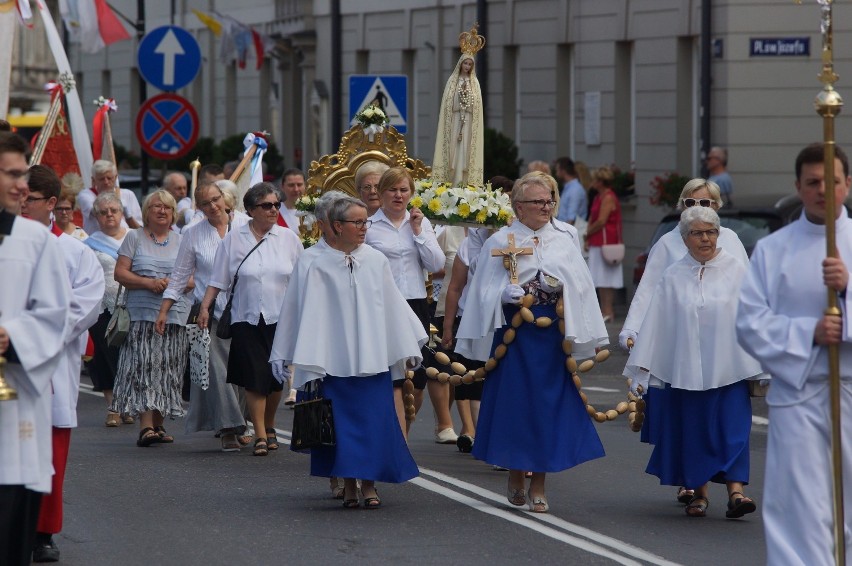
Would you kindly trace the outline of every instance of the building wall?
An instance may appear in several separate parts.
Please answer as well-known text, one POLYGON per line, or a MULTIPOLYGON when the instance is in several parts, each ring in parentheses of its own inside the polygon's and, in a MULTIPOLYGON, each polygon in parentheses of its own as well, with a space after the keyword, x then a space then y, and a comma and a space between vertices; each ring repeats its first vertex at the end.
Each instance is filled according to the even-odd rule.
MULTIPOLYGON (((591 166, 614 163, 623 168, 635 167, 637 198, 624 202, 625 235, 632 252, 640 251, 664 211, 648 204, 651 178, 668 170, 697 176, 702 168, 699 150, 700 0, 489 0, 487 30, 488 82, 486 123, 514 139, 525 162, 568 155, 591 166), (599 94, 600 122, 587 120, 593 109, 587 102, 599 94), (586 131, 599 123, 599 140, 593 143, 586 131)), ((181 0, 176 22, 192 30, 201 43, 206 62, 196 83, 180 92, 198 105, 203 134, 218 138, 261 128, 272 131, 289 165, 301 154, 304 167, 321 153, 334 152, 341 132, 331 132, 331 104, 315 81, 330 90, 332 79, 330 0, 242 0, 239 5, 223 0, 181 0), (218 43, 191 13, 190 8, 224 12, 279 38, 276 56, 261 72, 222 64, 217 57, 218 43)), ((712 60, 711 141, 728 148, 736 195, 792 192, 792 162, 800 146, 823 136, 811 102, 821 87, 816 78, 820 59, 819 11, 814 2, 800 6, 789 0, 713 0, 712 37, 722 43, 722 54, 712 60), (810 37, 809 57, 749 57, 749 39, 764 37, 810 37)), ((458 57, 457 36, 477 19, 475 0, 342 0, 342 124, 348 124, 349 74, 409 74, 409 152, 427 162, 431 162, 441 91, 458 57)), ((114 119, 115 138, 124 145, 137 147, 132 127, 139 96, 135 95, 135 41, 117 44, 92 57, 76 54, 73 60, 82 75, 84 101, 108 94, 118 100, 119 112, 114 119)), ((843 95, 852 76, 852 6, 835 2, 837 88, 843 95)), ((148 30, 169 21, 168 2, 147 3, 148 30)), ((852 133, 843 127, 848 118, 842 113, 837 126, 838 143, 852 146, 852 133)), ((132 16, 136 2, 116 0, 113 5, 132 16)), ((629 261, 624 270, 629 287, 629 261)))

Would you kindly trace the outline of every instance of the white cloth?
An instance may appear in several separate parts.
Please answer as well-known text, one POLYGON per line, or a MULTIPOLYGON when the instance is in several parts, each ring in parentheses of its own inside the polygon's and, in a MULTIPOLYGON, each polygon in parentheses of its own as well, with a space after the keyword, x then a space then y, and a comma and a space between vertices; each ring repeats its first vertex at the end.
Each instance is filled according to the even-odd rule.
MULTIPOLYGON (((169 279, 169 284, 163 295, 163 299, 171 299, 176 302, 183 296, 183 292, 189 281, 190 276, 194 276, 194 282, 193 299, 195 303, 201 303, 212 275, 215 256, 217 250, 222 241, 216 228, 208 220, 196 224, 183 231, 181 242, 174 268, 169 279)), ((221 315, 227 302, 227 294, 219 293, 215 302, 214 315, 217 320, 221 315)), ((229 230, 235 230, 246 222, 244 216, 237 216, 231 223, 229 230)))
POLYGON ((299 218, 297 214, 298 210, 294 208, 292 209, 286 207, 286 205, 282 205, 280 209, 280 213, 286 223, 288 228, 298 235, 299 235, 299 218))
POLYGON ((67 314, 65 343, 59 364, 52 378, 52 426, 62 428, 75 428, 77 424, 76 407, 79 393, 80 377, 82 362, 81 353, 85 348, 88 337, 88 330, 97 320, 101 311, 101 304, 105 288, 104 273, 94 251, 78 240, 66 234, 61 234, 58 239, 65 263, 67 275, 71 288, 71 300, 67 314))
POLYGON ((624 375, 635 380, 641 368, 650 369, 651 376, 678 389, 697 391, 715 389, 747 379, 763 378, 759 363, 742 349, 736 341, 735 328, 739 287, 747 269, 741 262, 720 249, 718 255, 703 265, 688 254, 667 269, 653 294, 643 325, 646 331, 640 334, 627 362, 624 375))
MULTIPOLYGON (((92 234, 100 229, 93 207, 94 202, 97 196, 91 188, 85 188, 78 193, 76 201, 83 218, 83 228, 85 232, 92 234)), ((134 193, 128 189, 120 189, 120 199, 123 207, 124 217, 122 220, 122 226, 128 227, 125 218, 129 217, 135 219, 139 226, 143 226, 142 212, 138 201, 134 193)))
POLYGON ((439 271, 444 267, 445 255, 439 245, 433 228, 428 219, 422 218, 421 233, 414 237, 410 222, 410 213, 406 211, 404 219, 398 230, 386 216, 381 208, 370 218, 373 222, 366 235, 366 243, 386 256, 390 263, 395 282, 405 299, 421 299, 426 297, 425 277, 423 271, 434 272, 439 271))
MULTIPOLYGON (((257 325, 262 314, 266 324, 276 324, 291 273, 303 249, 301 242, 293 231, 274 224, 264 237, 266 241, 253 251, 240 268, 239 279, 234 295, 231 312, 232 323, 245 322, 257 325)), ((247 254, 257 243, 248 222, 226 234, 216 252, 212 275, 208 284, 225 292, 229 290, 236 270, 247 254)))
POLYGON ((476 269, 476 264, 478 260, 480 252, 485 242, 489 238, 494 234, 494 230, 487 228, 468 229, 469 251, 469 278, 472 276, 476 269))
POLYGON ((105 289, 101 307, 101 312, 106 310, 113 312, 119 287, 119 283, 114 278, 114 274, 117 258, 117 252, 126 237, 127 231, 118 239, 108 236, 102 232, 98 231, 89 236, 84 242, 95 251, 95 255, 100 263, 104 273, 105 289))
POLYGON ((5 375, 7 382, 18 391, 18 400, 4 401, 0 414, 0 473, 0 485, 25 485, 28 489, 47 493, 51 490, 52 463, 50 382, 59 361, 65 334, 65 317, 71 301, 68 278, 57 239, 41 224, 19 217, 14 219, 11 235, 6 236, 0 246, 0 272, 15 275, 0 278, 0 326, 6 329, 20 363, 7 363, 5 375))
POLYGON ((293 388, 299 388, 312 379, 321 378, 326 374, 342 377, 374 375, 391 369, 396 379, 407 361, 418 366, 422 360, 420 348, 428 339, 420 321, 408 306, 395 284, 388 260, 379 252, 366 245, 361 245, 349 255, 327 246, 311 256, 310 261, 298 263, 291 279, 281 310, 270 359, 274 363, 280 361, 295 366, 293 388))
MULTIPOLYGON (((763 511, 769 564, 816 565, 833 564, 832 547, 831 476, 827 348, 813 344, 814 330, 826 307, 826 289, 823 284, 821 263, 825 255, 825 226, 812 224, 803 215, 800 219, 760 240, 755 247, 748 273, 741 288, 737 330, 740 344, 761 362, 763 369, 773 376, 766 402, 770 405, 770 421, 763 511)), ((843 341, 840 346, 840 368, 842 384, 844 493, 847 541, 852 524, 850 495, 852 483, 852 422, 848 417, 852 412, 852 333, 848 317, 852 293, 847 292, 846 299, 838 301, 844 314, 843 341)), ((836 241, 839 254, 848 268, 852 265, 852 223, 843 206, 836 224, 836 241)))
MULTIPOLYGON (((687 254, 687 249, 677 225, 673 230, 663 235, 660 239, 651 249, 649 253, 642 278, 634 294, 623 328, 637 334, 639 333, 652 295, 666 268, 682 258, 687 254)), ((721 227, 717 247, 724 249, 727 253, 742 261, 743 265, 748 265, 749 259, 747 252, 734 231, 725 227, 721 227)))
POLYGON ((177 204, 177 213, 176 217, 182 217, 183 221, 182 226, 187 224, 191 220, 195 213, 192 204, 192 199, 188 196, 181 199, 177 204))
POLYGON ((504 227, 487 240, 480 253, 457 336, 456 352, 471 359, 488 360, 494 332, 505 324, 500 295, 509 282, 509 276, 500 257, 491 257, 491 250, 507 248, 509 234, 514 234, 516 247, 534 247, 534 255, 518 255, 518 276, 520 284, 529 281, 540 271, 559 279, 563 286, 565 337, 574 344, 574 355, 579 358, 595 356, 595 348, 608 343, 608 337, 591 278, 585 262, 568 234, 558 230, 550 222, 536 232, 516 220, 511 226, 504 227), (540 240, 537 246, 533 241, 536 237, 540 240))
POLYGON ((590 246, 588 252, 588 266, 596 288, 606 288, 621 289, 624 287, 623 278, 623 268, 622 263, 613 265, 603 259, 601 246, 590 246))
POLYGON ((445 226, 437 235, 437 240, 446 258, 444 266, 445 276, 440 279, 433 279, 433 284, 438 281, 442 282, 438 297, 436 304, 435 315, 437 317, 444 316, 445 306, 447 291, 451 281, 453 263, 459 246, 466 236, 464 227, 455 226, 445 226))

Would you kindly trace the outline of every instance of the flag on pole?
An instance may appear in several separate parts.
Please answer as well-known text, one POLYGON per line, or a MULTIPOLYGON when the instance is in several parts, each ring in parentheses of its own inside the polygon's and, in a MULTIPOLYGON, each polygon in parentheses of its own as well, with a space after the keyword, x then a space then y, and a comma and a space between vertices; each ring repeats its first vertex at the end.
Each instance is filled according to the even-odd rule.
POLYGON ((220 23, 222 32, 220 50, 220 60, 227 62, 236 59, 239 68, 243 69, 246 67, 249 50, 253 48, 256 59, 256 69, 261 69, 266 53, 271 50, 274 43, 271 38, 263 34, 229 16, 215 13, 220 23))
POLYGON ((108 4, 106 0, 60 0, 60 13, 69 31, 72 40, 79 43, 83 52, 94 53, 106 46, 119 41, 130 39, 130 35, 108 4))
POLYGON ((216 37, 220 37, 222 33, 223 26, 217 19, 210 15, 193 8, 192 11, 204 25, 208 27, 214 35, 216 37))

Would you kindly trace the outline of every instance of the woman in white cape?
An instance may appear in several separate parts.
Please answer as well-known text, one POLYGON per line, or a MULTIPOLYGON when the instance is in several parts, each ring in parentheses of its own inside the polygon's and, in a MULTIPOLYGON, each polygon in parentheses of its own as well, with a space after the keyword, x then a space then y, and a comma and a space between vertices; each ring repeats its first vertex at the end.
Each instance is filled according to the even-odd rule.
POLYGON ((657 476, 663 485, 684 486, 695 491, 685 510, 689 517, 704 517, 709 506, 708 482, 726 483, 728 495, 726 518, 738 518, 757 509, 755 503, 742 492, 749 479, 749 436, 751 425, 751 406, 747 381, 765 378, 758 363, 737 344, 735 327, 739 289, 747 268, 740 260, 716 245, 720 230, 719 216, 711 207, 695 206, 683 212, 678 229, 688 249, 687 255, 666 270, 652 297, 639 335, 628 360, 624 375, 632 379, 632 391, 640 394, 654 387, 654 406, 659 428, 655 432, 654 449, 645 472, 657 476))
POLYGON ((392 384, 393 378, 403 378, 407 366, 419 365, 422 360, 420 349, 428 338, 419 320, 410 309, 397 288, 386 256, 363 243, 368 225, 366 204, 347 195, 335 201, 328 210, 328 223, 336 237, 308 262, 298 262, 286 293, 270 359, 275 376, 284 375, 280 368, 291 363, 294 367, 294 387, 303 388, 307 382, 322 380, 322 397, 331 399, 336 435, 336 445, 311 448, 311 475, 344 478, 344 508, 359 507, 356 478, 360 479, 365 508, 374 509, 382 505, 374 484, 378 481, 400 483, 418 475, 418 469, 408 450, 395 410, 392 384))

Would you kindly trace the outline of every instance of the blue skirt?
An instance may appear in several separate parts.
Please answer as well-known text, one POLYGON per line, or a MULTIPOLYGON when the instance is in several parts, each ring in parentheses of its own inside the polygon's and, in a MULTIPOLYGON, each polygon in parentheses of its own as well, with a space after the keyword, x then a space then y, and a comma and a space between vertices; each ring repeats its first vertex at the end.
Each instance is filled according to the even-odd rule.
POLYGON ((390 483, 401 483, 418 476, 419 471, 404 439, 395 410, 391 377, 388 371, 373 376, 363 377, 339 377, 328 375, 323 379, 322 396, 331 400, 336 434, 336 446, 311 449, 311 475, 325 477, 355 478, 390 483))
POLYGON ((661 485, 683 486, 696 489, 709 481, 717 483, 736 481, 747 484, 749 480, 749 438, 752 414, 747 381, 744 380, 730 385, 706 391, 691 391, 674 388, 667 384, 661 395, 654 395, 654 411, 658 417, 655 422, 659 425, 652 440, 655 446, 645 472, 659 477, 661 485))
MULTIPOLYGON (((591 419, 567 369, 562 348, 563 337, 554 322, 548 329, 525 323, 520 327, 506 354, 485 380, 473 454, 478 459, 510 469, 538 472, 554 472, 564 470, 590 460, 604 456, 604 450, 591 419)), ((531 309, 536 317, 545 316, 557 321, 554 305, 536 305, 531 309)), ((519 308, 508 305, 503 309, 507 320, 511 320, 519 308)), ((503 334, 509 325, 496 332, 492 349, 502 343, 503 334)))
POLYGON ((645 413, 645 418, 640 433, 640 441, 652 445, 656 444, 656 440, 655 436, 658 432, 660 428, 660 417, 659 412, 654 412, 652 408, 653 404, 652 399, 667 395, 667 390, 655 387, 650 387, 644 394, 642 398, 646 401, 645 413))

